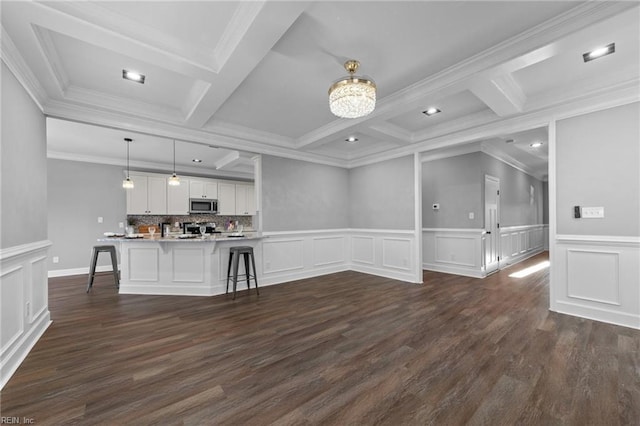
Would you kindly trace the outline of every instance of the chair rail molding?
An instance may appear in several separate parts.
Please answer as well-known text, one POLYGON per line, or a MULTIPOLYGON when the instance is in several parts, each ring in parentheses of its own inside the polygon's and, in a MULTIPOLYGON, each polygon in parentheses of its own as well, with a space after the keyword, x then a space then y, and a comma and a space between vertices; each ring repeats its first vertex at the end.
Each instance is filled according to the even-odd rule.
POLYGON ((0 250, 0 311, 2 319, 0 326, 0 389, 4 386, 51 323, 48 302, 47 259, 51 241, 45 240, 12 247, 0 250))
POLYGON ((640 237, 634 236, 582 235, 570 235, 558 234, 552 241, 554 254, 552 273, 553 285, 550 292, 550 310, 562 313, 633 328, 640 329, 640 286, 638 280, 640 276, 640 237))

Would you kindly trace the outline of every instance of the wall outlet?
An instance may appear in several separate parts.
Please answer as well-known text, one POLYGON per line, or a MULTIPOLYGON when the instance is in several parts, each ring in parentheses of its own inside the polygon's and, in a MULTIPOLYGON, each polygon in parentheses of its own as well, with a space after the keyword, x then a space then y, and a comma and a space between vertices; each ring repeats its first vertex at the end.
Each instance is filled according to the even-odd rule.
POLYGON ((475 218, 474 212, 469 212, 468 217, 471 221, 472 220, 475 218))
POLYGON ((98 223, 103 223, 103 217, 98 217, 97 219, 98 223))
POLYGON ((59 263, 59 258, 58 256, 54 256, 52 259, 53 263, 55 264, 59 263))
POLYGON ((582 219, 583 218, 604 218, 604 207, 582 207, 581 212, 582 219))
POLYGON ((123 222, 119 222, 118 226, 121 230, 122 229, 124 228, 124 224, 123 222))

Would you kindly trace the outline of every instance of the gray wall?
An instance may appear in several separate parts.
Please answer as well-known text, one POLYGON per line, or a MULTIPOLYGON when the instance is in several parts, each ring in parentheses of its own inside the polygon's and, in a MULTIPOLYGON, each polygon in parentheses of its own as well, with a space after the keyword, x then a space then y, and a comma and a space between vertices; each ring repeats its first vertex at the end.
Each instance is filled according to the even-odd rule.
MULTIPOLYGON (((484 188, 484 175, 487 174, 500 179, 500 227, 543 224, 543 209, 544 205, 543 198, 543 182, 509 165, 481 152, 481 159, 480 172, 484 188), (532 201, 530 197, 530 187, 534 188, 534 196, 532 201)), ((484 189, 482 191, 481 211, 484 222, 484 189)))
POLYGON ((276 157, 263 154, 262 161, 262 175, 263 231, 317 230, 322 229, 339 229, 348 227, 348 211, 349 199, 348 195, 349 177, 347 169, 276 157))
MULTIPOLYGON (((92 247, 97 244, 96 239, 103 236, 104 232, 117 232, 122 230, 118 228, 119 221, 126 224, 126 198, 125 191, 122 187, 123 171, 122 167, 52 159, 48 159, 48 210, 49 238, 53 244, 50 250, 49 270, 88 268, 92 247), (55 256, 59 256, 59 264, 53 264, 51 260, 55 256), (98 223, 98 217, 103 217, 103 223, 98 223)), ((110 265, 109 256, 101 253, 98 265, 110 265)))
POLYGON ((543 223, 545 224, 549 224, 549 188, 548 181, 544 181, 543 184, 543 223))
POLYGON ((423 220, 423 228, 484 228, 484 176, 487 174, 500 179, 500 227, 539 224, 545 223, 545 207, 548 215, 548 204, 544 200, 544 186, 543 182, 507 164, 481 152, 468 154, 426 162, 422 166, 423 220), (433 203, 440 203, 440 210, 432 210, 433 203), (530 198, 530 186, 534 188, 533 204, 530 198), (469 219, 469 212, 474 212, 474 219, 469 219))
POLYGON ((422 163, 422 195, 423 228, 483 228, 483 178, 480 170, 481 152, 467 154, 422 163), (434 211, 432 207, 436 203, 440 204, 440 209, 434 211), (475 219, 469 219, 467 215, 474 211, 475 219))
POLYGON ((46 130, 45 117, 40 110, 4 63, 2 61, 1 76, 1 84, 2 98, 1 102, 0 185, 1 216, 0 221, 0 247, 7 248, 33 242, 47 240, 47 214, 46 207, 47 197, 46 130))
POLYGON ((558 121, 556 129, 556 144, 557 166, 556 176, 557 218, 557 234, 584 235, 640 236, 640 102, 619 107, 558 121), (605 217, 601 219, 573 219, 573 209, 575 205, 583 206, 604 207, 605 217))
POLYGON ((414 171, 413 156, 409 156, 355 168, 349 170, 349 227, 353 228, 376 229, 414 229, 414 171))

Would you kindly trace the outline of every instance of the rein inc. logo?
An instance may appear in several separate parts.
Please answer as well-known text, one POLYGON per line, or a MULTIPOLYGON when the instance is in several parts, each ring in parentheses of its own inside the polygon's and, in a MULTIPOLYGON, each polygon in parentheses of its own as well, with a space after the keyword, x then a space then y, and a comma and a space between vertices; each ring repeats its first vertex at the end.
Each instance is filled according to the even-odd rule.
POLYGON ((35 424, 35 419, 27 417, 17 417, 1 416, 0 419, 0 424, 35 424))

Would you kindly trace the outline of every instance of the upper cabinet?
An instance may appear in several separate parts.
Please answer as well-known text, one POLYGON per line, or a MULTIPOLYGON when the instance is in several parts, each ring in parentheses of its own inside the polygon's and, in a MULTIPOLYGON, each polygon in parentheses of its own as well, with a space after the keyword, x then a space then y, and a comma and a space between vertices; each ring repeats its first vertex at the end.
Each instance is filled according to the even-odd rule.
POLYGON ((236 215, 236 185, 232 183, 224 182, 218 182, 218 211, 220 215, 236 215))
POLYGON ((190 179, 189 184, 189 197, 191 198, 214 199, 218 199, 218 182, 214 180, 200 179, 190 179))
POLYGON ((190 181, 189 179, 181 178, 180 185, 176 186, 167 185, 167 214, 172 215, 189 215, 190 181))
POLYGON ((255 194, 255 189, 254 185, 236 184, 235 187, 235 209, 236 215, 255 215, 256 211, 255 194))
POLYGON ((134 188, 127 190, 127 214, 132 215, 156 215, 167 214, 167 181, 165 177, 136 174, 130 174, 130 177, 134 184, 134 188))
POLYGON ((134 184, 134 188, 127 190, 127 215, 189 215, 189 199, 218 199, 218 215, 256 215, 255 188, 252 183, 236 183, 232 181, 219 181, 211 179, 182 177, 178 186, 168 185, 169 175, 136 172, 129 175, 134 184))

